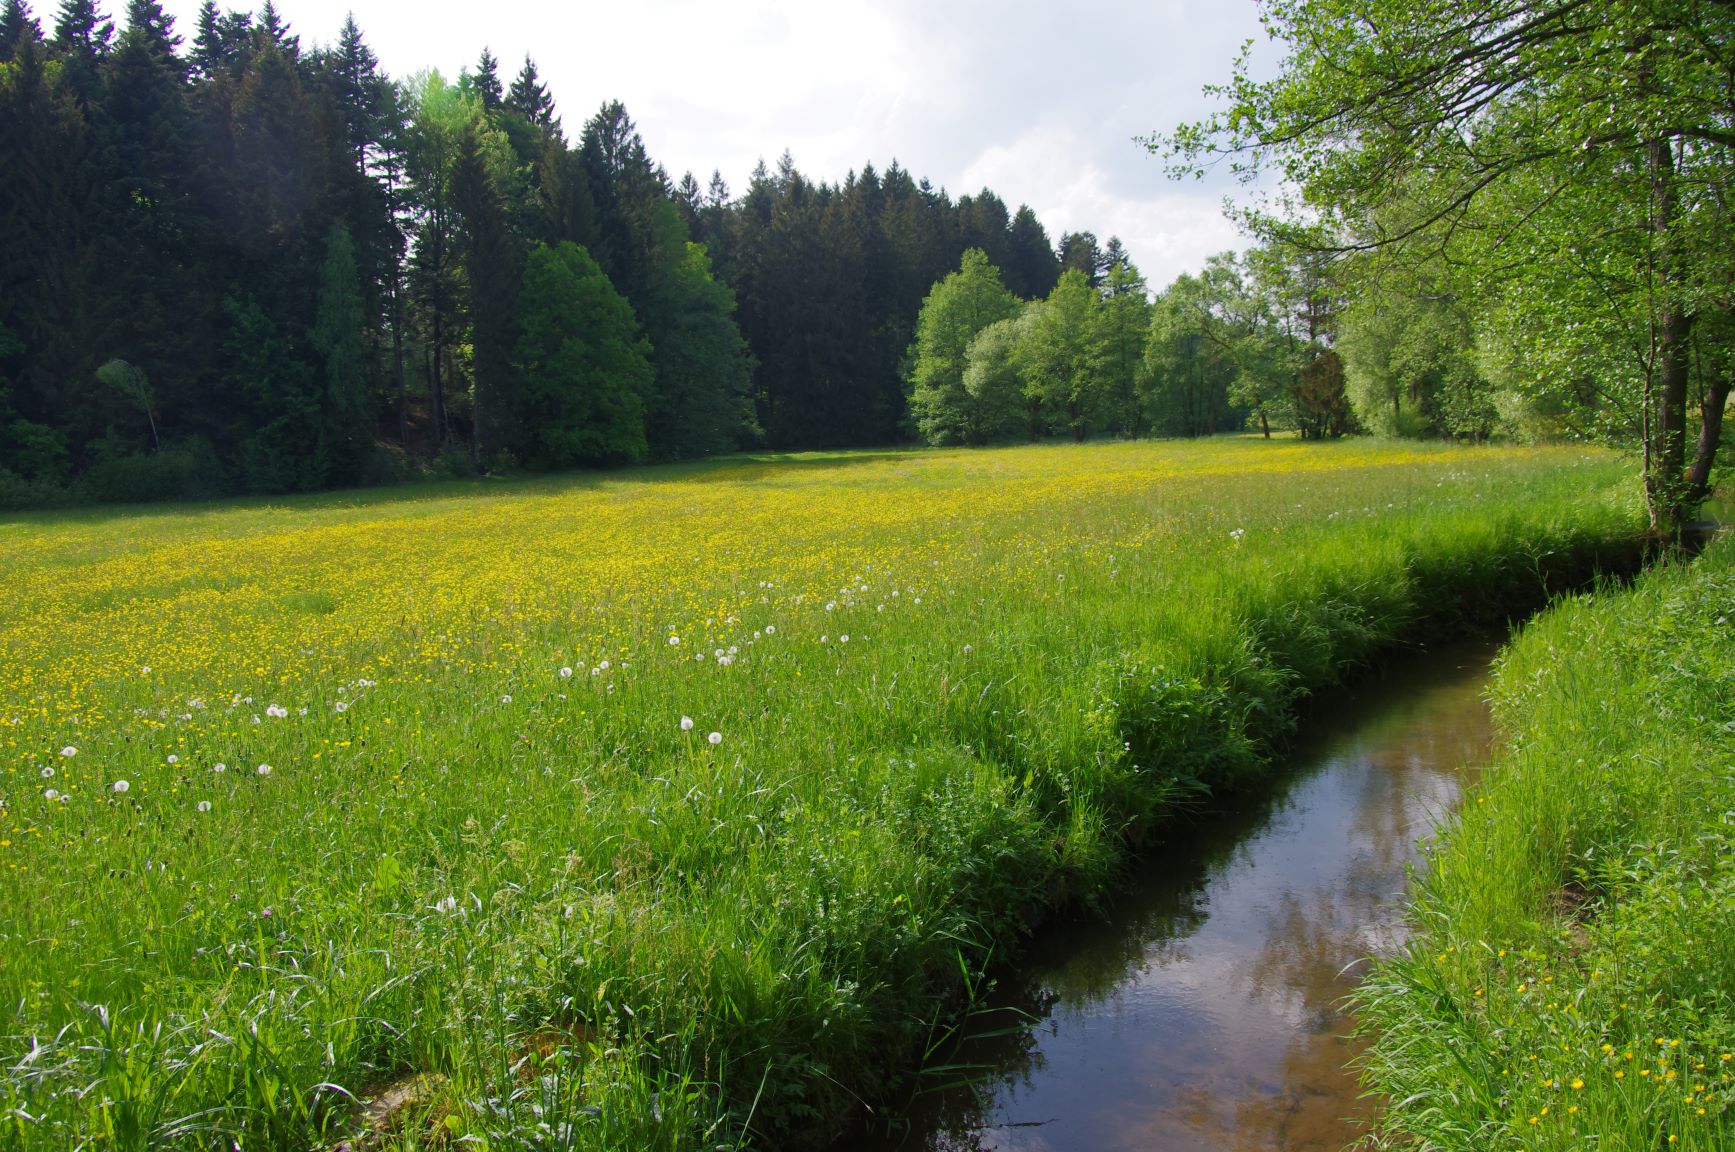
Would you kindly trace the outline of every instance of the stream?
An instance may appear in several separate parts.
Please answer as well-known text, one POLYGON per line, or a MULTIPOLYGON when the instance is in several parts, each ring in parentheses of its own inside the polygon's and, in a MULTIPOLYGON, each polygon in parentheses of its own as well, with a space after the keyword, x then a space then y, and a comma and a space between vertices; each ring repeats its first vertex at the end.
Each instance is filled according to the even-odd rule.
POLYGON ((1406 869, 1491 748, 1490 720, 1482 698, 1494 643, 1442 648, 1400 664, 1359 689, 1323 700, 1305 724, 1309 735, 1267 786, 1237 796, 1234 811, 1177 825, 1161 849, 1141 860, 1108 917, 1051 921, 989 992, 964 1029, 973 1036, 935 1059, 970 1071, 931 1071, 906 1113, 842 1145, 852 1151, 879 1150, 1259 1150, 1337 1152, 1360 1135, 1370 1110, 1348 1065, 1358 1051, 1341 1003, 1370 953, 1384 953, 1402 943, 1406 869))

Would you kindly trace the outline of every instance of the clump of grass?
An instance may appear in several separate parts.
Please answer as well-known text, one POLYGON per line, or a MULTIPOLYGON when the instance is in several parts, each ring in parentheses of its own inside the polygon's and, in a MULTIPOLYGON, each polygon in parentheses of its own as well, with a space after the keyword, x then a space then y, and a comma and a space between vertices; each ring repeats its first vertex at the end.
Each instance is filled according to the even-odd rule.
POLYGON ((1383 1121, 1383 1143, 1448 1150, 1510 1147, 1724 1149, 1735 1143, 1735 725, 1735 539, 1724 537, 1694 562, 1662 566, 1631 587, 1566 601, 1529 625, 1501 659, 1493 698, 1511 746, 1443 834, 1416 893, 1408 951, 1377 966, 1358 993, 1360 1019, 1376 1040, 1367 1058, 1368 1083, 1391 1102, 1383 1121))
POLYGON ((1256 775, 1307 695, 1393 644, 1532 603, 1638 539, 1628 468, 1607 453, 1357 443, 1322 446, 1230 440, 722 463, 599 478, 150 513, 24 517, 0 532, 0 1143, 29 1149, 248 1146, 659 1148, 818 1143, 858 1102, 888 1099, 933 1038, 937 1005, 959 1002, 986 956, 1013 943, 1029 913, 1103 892, 1126 848, 1178 806, 1256 775), (377 1125, 365 1106, 408 1080, 438 1086, 377 1125))

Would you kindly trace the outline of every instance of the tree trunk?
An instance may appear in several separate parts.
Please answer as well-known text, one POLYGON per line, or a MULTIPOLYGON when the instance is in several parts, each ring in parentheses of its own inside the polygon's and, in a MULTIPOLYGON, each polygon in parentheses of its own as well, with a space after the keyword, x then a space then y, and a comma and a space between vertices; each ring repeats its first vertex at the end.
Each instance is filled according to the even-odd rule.
POLYGON ((1691 319, 1682 309, 1670 234, 1675 198, 1675 159, 1672 141, 1662 138, 1647 142, 1647 165, 1651 186, 1652 259, 1655 289, 1659 299, 1654 321, 1653 375, 1656 381, 1653 438, 1645 485, 1653 532, 1669 537, 1677 536, 1685 518, 1685 425, 1691 319))
POLYGON ((1724 374, 1712 379, 1701 405, 1700 431, 1694 459, 1687 471, 1685 479, 1685 498, 1688 512, 1692 511, 1710 495, 1709 481, 1711 471, 1720 445, 1723 421, 1731 386, 1730 375, 1724 374))
POLYGON ((409 446, 409 411, 402 331, 401 271, 394 263, 391 292, 393 360, 394 381, 396 386, 400 445, 407 453, 409 446))
POLYGON ((442 316, 437 301, 434 310, 433 345, 431 352, 430 387, 430 412, 432 425, 433 445, 436 452, 444 446, 446 435, 442 380, 444 332, 442 316))
POLYGON ((1259 419, 1263 436, 1267 440, 1271 439, 1271 434, 1267 414, 1262 407, 1259 412, 1259 419))

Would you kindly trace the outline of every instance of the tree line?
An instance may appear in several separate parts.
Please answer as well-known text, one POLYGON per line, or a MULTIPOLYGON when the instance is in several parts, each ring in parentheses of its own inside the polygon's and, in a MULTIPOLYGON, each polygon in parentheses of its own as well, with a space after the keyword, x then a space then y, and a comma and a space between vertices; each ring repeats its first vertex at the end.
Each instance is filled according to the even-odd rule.
POLYGON ((21 0, 0 5, 0 482, 11 501, 52 498, 72 483, 99 499, 304 490, 385 480, 426 465, 449 472, 688 459, 747 446, 842 447, 908 440, 907 357, 924 295, 971 248, 989 253, 1019 296, 1046 296, 1066 266, 1096 274, 1104 255, 1090 232, 1051 239, 1027 206, 1011 211, 991 190, 955 199, 893 163, 831 184, 808 181, 787 154, 735 196, 720 177, 671 179, 653 160, 626 109, 606 102, 571 139, 530 58, 508 80, 489 50, 453 81, 429 70, 399 81, 384 74, 352 17, 331 46, 305 47, 270 0, 255 13, 225 12, 206 0, 188 42, 156 0, 128 0, 121 29, 89 0, 63 0, 48 26, 21 0))
POLYGON ((1152 299, 1144 279, 1118 243, 1112 241, 1091 270, 1067 267, 1046 296, 1021 300, 983 249, 966 251, 958 270, 936 284, 923 303, 911 352, 911 409, 919 432, 931 444, 983 444, 1023 439, 1205 435, 1252 425, 1269 437, 1275 428, 1313 439, 1338 437, 1356 427, 1340 359, 1332 346, 1337 292, 1315 260, 1282 256, 1275 246, 1213 256, 1199 274, 1184 274, 1152 299))

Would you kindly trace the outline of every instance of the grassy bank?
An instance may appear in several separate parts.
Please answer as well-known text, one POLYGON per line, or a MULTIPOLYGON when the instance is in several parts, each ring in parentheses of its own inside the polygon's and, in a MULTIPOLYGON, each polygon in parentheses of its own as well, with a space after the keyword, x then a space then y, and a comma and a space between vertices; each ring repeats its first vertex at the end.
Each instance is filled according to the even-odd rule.
POLYGON ((1241 440, 792 458, 508 486, 159 512, 31 518, 0 524, 0 751, 5 755, 0 832, 0 1142, 27 1148, 328 1145, 358 1127, 357 1097, 411 1101, 372 1125, 391 1146, 658 1148, 813 1144, 860 1098, 880 1099, 931 1039, 941 1006, 1028 910, 1091 895, 1111 880, 1124 844, 1178 804, 1256 772, 1306 693, 1401 638, 1503 616, 1630 552, 1638 521, 1626 466, 1601 453, 1241 440))
POLYGON ((1378 1036, 1367 1065, 1372 1085, 1393 1102, 1384 1121, 1390 1143, 1440 1149, 1727 1149, 1735 1145, 1735 539, 1725 537, 1693 564, 1653 570, 1633 588, 1566 602, 1527 626, 1501 660, 1494 703, 1512 745, 1443 836, 1412 913, 1417 934, 1407 955, 1379 966, 1360 991, 1362 1023, 1378 1036))

